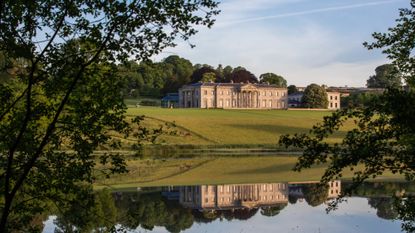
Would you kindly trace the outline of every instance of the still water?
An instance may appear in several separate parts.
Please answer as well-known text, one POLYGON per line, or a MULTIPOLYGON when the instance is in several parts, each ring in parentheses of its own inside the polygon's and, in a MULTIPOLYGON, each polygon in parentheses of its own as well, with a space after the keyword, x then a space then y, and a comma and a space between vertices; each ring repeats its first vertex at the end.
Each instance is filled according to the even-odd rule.
POLYGON ((401 232, 401 221, 397 220, 398 214, 394 206, 394 197, 403 193, 413 193, 414 185, 409 183, 367 183, 357 190, 355 195, 347 198, 347 202, 340 203, 337 210, 326 212, 329 203, 337 197, 349 184, 339 181, 333 181, 323 188, 311 182, 283 183, 236 184, 136 188, 117 192, 106 190, 97 195, 100 201, 92 213, 81 213, 83 208, 76 208, 71 211, 49 216, 45 223, 43 233, 62 232, 68 232, 77 229, 87 232, 92 230, 103 231, 114 224, 116 229, 128 232, 213 232, 217 233, 266 232, 331 232, 346 233, 361 232, 386 233, 401 232), (83 221, 78 216, 84 216, 83 221), (99 212, 101 217, 96 218, 99 212))

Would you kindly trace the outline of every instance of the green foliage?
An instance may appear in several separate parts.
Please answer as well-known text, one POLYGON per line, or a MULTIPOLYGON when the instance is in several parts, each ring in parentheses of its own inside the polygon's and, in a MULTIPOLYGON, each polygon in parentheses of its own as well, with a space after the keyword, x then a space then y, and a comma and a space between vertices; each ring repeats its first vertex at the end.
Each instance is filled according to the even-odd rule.
POLYGON ((396 212, 393 198, 389 197, 372 197, 368 199, 368 203, 369 205, 377 210, 376 215, 381 218, 386 219, 396 219, 398 215, 397 210, 396 212))
POLYGON ((129 229, 135 229, 140 226, 145 229, 151 230, 156 226, 163 226, 170 232, 178 232, 190 228, 193 224, 193 217, 189 209, 185 209, 176 203, 172 203, 163 198, 159 193, 153 193, 143 194, 131 193, 124 196, 123 201, 119 201, 117 204, 118 208, 124 209, 124 215, 119 216, 120 224, 129 229), (136 200, 133 202, 130 200, 136 200))
POLYGON ((313 207, 319 206, 320 205, 326 201, 328 197, 329 186, 327 185, 316 183, 318 184, 305 184, 303 188, 304 198, 309 205, 313 207))
POLYGON ((328 100, 327 93, 324 88, 316 84, 311 84, 305 88, 304 94, 302 98, 303 107, 308 108, 322 108, 324 109, 328 107, 328 100))
POLYGON ((359 93, 353 93, 346 97, 342 97, 341 100, 341 104, 342 108, 361 108, 369 106, 370 103, 377 100, 376 99, 382 93, 374 92, 363 92, 359 93))
MULTIPOLYGON (((47 209, 44 203, 52 202, 60 205, 78 200, 94 200, 89 186, 96 178, 93 171, 98 163, 104 168, 101 172, 107 175, 126 172, 125 164, 120 155, 111 152, 98 156, 91 154, 103 144, 112 149, 120 148, 120 141, 109 136, 109 132, 116 132, 127 137, 131 130, 124 116, 125 110, 121 93, 123 84, 116 71, 116 63, 123 62, 132 56, 139 60, 145 60, 165 48, 173 45, 178 36, 186 40, 197 32, 194 27, 198 25, 212 26, 218 3, 211 0, 159 1, 144 0, 146 1, 45 0, 40 2, 23 3, 19 1, 10 1, 2 2, 0 10, 0 51, 7 55, 6 65, 2 66, 1 73, 7 72, 10 76, 6 82, 0 82, 0 98, 8 97, 0 106, 0 190, 1 195, 0 204, 1 213, 0 232, 18 231, 19 227, 30 221, 29 216, 47 209), (7 69, 11 63, 14 69, 7 69)), ((129 74, 129 78, 140 81, 140 77, 129 74)), ((172 68, 172 73, 177 74, 181 72, 172 68)))
POLYGON ((191 78, 191 83, 196 83, 201 81, 203 82, 216 81, 220 81, 218 78, 219 76, 214 69, 208 66, 202 66, 201 68, 197 69, 192 73, 191 78), (205 76, 204 78, 205 74, 209 75, 206 78, 205 76))
POLYGON ((86 233, 93 232, 110 232, 115 230, 115 226, 118 214, 112 194, 108 189, 104 189, 93 194, 95 199, 85 198, 72 201, 74 202, 63 203, 57 208, 59 209, 55 223, 58 228, 54 231, 57 233, 72 232, 86 233))
POLYGON ((166 78, 164 86, 162 90, 163 94, 172 92, 176 92, 182 86, 190 82, 190 77, 193 72, 193 66, 191 62, 187 60, 176 55, 173 55, 166 58, 163 62, 165 65, 166 78))
POLYGON ((366 84, 368 88, 385 88, 392 87, 397 88, 401 86, 402 85, 401 78, 401 77, 397 70, 396 70, 394 65, 390 64, 383 64, 385 65, 378 66, 375 70, 376 74, 372 76, 367 80, 367 84, 366 84))
POLYGON ((268 217, 272 217, 278 215, 287 205, 287 203, 281 203, 268 207, 261 207, 261 215, 268 216, 268 217))
POLYGON ((234 69, 230 76, 230 79, 226 81, 228 82, 241 83, 248 83, 246 82, 253 83, 258 83, 258 79, 253 74, 242 67, 238 67, 234 69))
POLYGON ((263 73, 265 74, 261 74, 259 78, 261 83, 268 83, 274 85, 275 85, 278 87, 287 87, 287 82, 282 76, 274 74, 275 73, 263 73))
POLYGON ((294 85, 290 85, 286 88, 288 89, 288 94, 292 94, 298 92, 298 90, 296 86, 294 85))
POLYGON ((204 82, 214 82, 216 79, 216 74, 212 72, 208 72, 210 73, 204 73, 201 81, 204 82))

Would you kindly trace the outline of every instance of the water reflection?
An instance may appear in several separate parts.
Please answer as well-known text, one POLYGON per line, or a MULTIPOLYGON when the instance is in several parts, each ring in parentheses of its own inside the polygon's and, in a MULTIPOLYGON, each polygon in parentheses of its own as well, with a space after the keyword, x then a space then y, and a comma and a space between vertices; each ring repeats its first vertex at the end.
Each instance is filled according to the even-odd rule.
MULTIPOLYGON (((186 230, 193 232, 220 232, 217 228, 229 229, 221 232, 240 232, 235 230, 241 227, 246 232, 253 232, 245 228, 266 227, 258 232, 274 232, 275 227, 280 227, 291 222, 295 222, 297 228, 303 224, 308 224, 306 229, 317 223, 314 217, 319 216, 319 227, 330 229, 330 221, 336 218, 338 228, 335 232, 349 232, 357 229, 351 229, 362 224, 367 224, 366 230, 360 232, 378 232, 380 226, 390 232, 400 232, 400 222, 378 222, 376 215, 383 219, 395 219, 404 213, 409 219, 408 223, 413 223, 413 212, 398 208, 410 202, 398 202, 393 197, 397 195, 412 193, 414 188, 412 184, 402 183, 372 183, 363 185, 356 193, 356 197, 350 199, 352 208, 342 208, 327 216, 324 210, 328 201, 339 196, 343 187, 348 185, 338 181, 334 181, 322 187, 316 183, 305 182, 293 183, 239 184, 159 187, 111 193, 107 190, 98 192, 95 205, 90 207, 82 206, 82 202, 62 210, 46 223, 45 233, 54 232, 106 232, 115 228, 135 232, 143 230, 159 232, 178 232, 186 230), (357 216, 352 224, 344 224, 349 221, 345 216, 357 216), (301 223, 296 219, 304 213, 301 223), (361 200, 366 200, 367 205, 362 205, 361 200), (242 223, 249 220, 247 227, 242 223), (364 222, 357 225, 356 221, 364 222), (344 229, 340 227, 343 223, 344 229)), ((408 225, 407 231, 413 225, 408 225)), ((304 232, 319 232, 311 230, 304 232)))

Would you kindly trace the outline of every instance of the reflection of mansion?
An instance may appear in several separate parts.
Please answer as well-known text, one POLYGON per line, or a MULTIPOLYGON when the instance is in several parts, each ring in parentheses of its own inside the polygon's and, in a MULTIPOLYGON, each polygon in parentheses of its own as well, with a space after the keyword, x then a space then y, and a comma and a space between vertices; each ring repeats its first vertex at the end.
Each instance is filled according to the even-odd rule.
POLYGON ((179 190, 180 202, 183 206, 195 209, 222 209, 245 208, 254 208, 262 206, 269 206, 280 203, 288 203, 288 187, 287 183, 269 183, 267 184, 220 185, 182 186, 179 190))
MULTIPOLYGON (((294 196, 299 198, 303 198, 304 197, 303 186, 307 184, 316 184, 319 182, 290 182, 289 185, 289 194, 290 196, 294 196)), ((341 181, 339 180, 333 180, 335 181, 330 181, 328 184, 328 194, 327 198, 330 199, 339 197, 341 193, 341 181)))
POLYGON ((285 109, 288 107, 287 88, 279 88, 275 85, 243 83, 193 83, 195 84, 185 85, 179 89, 179 107, 186 108, 242 108, 265 109, 285 109))

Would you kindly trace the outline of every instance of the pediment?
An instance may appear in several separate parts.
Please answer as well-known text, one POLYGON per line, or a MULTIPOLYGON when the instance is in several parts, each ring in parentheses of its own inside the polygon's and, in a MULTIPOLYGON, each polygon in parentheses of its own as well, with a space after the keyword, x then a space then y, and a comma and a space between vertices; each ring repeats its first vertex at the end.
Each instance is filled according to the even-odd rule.
POLYGON ((257 90, 257 87, 255 85, 248 83, 246 84, 245 84, 240 87, 241 91, 243 90, 244 91, 250 90, 252 91, 257 90))

